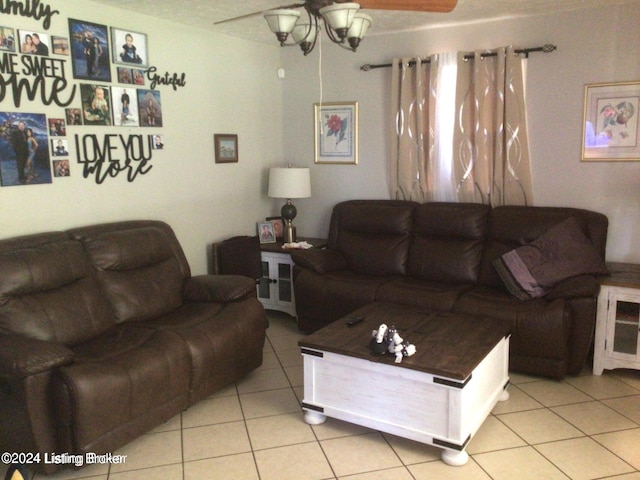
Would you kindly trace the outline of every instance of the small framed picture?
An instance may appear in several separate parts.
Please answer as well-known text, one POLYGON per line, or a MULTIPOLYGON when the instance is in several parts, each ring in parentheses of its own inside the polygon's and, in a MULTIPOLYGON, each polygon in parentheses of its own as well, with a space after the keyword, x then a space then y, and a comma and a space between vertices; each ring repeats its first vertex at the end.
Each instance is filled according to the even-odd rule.
POLYGON ((112 125, 110 98, 110 87, 105 85, 89 84, 80 84, 80 89, 82 102, 83 118, 84 125, 103 125, 108 126, 112 125))
POLYGON ((62 137, 66 136, 66 122, 64 118, 48 118, 49 136, 62 136, 62 137))
POLYGON ((65 157, 69 155, 68 148, 68 143, 67 139, 59 138, 55 139, 50 139, 52 155, 58 157, 65 157))
POLYGON ((69 41, 67 37, 56 36, 52 36, 51 39, 52 46, 52 50, 54 54, 63 55, 70 55, 69 41))
POLYGON ((138 103, 136 97, 135 89, 112 86, 111 90, 113 121, 115 126, 127 126, 134 127, 139 125, 138 103))
POLYGON ((49 56, 49 36, 44 33, 21 30, 19 30, 20 49, 20 53, 25 54, 32 54, 45 56, 49 56))
POLYGON ((13 28, 9 27, 0 26, 0 51, 16 52, 16 40, 15 31, 13 28))
POLYGON ((238 136, 235 134, 214 134, 215 159, 215 163, 238 163, 238 136))
POLYGON ((149 66, 147 43, 147 35, 142 33, 111 27, 112 49, 112 57, 113 63, 143 66, 149 66))
POLYGON ((68 159, 61 159, 59 160, 53 160, 53 167, 54 177, 70 177, 70 167, 68 159))
POLYGON ((138 108, 140 120, 139 125, 145 127, 163 127, 163 116, 160 92, 155 90, 151 90, 137 89, 138 103, 138 108))
POLYGON ((270 220, 265 222, 258 222, 258 236, 261 244, 272 243, 276 243, 276 237, 274 229, 274 224, 270 220))
POLYGON ((272 222, 274 227, 274 232, 276 237, 276 241, 284 241, 284 219, 281 217, 267 217, 266 220, 272 222))

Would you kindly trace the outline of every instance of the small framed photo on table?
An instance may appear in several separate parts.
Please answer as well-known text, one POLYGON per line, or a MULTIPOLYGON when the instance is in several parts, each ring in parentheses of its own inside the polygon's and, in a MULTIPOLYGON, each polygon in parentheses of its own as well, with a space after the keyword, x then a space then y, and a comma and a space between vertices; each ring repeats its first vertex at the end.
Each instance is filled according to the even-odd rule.
POLYGON ((264 222, 258 222, 258 236, 261 244, 276 243, 276 236, 273 222, 269 221, 264 222))
POLYGON ((272 217, 267 217, 266 220, 272 222, 274 227, 274 232, 276 237, 276 241, 284 241, 284 218, 277 216, 272 217))

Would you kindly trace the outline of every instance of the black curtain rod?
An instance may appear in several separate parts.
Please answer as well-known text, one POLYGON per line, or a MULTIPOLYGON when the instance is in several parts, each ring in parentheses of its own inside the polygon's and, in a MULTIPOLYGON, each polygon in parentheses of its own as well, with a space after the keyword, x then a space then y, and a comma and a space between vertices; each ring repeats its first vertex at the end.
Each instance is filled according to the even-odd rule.
MULTIPOLYGON (((554 51, 557 47, 551 44, 545 44, 544 46, 531 48, 517 49, 514 52, 518 54, 524 53, 526 58, 528 58, 529 54, 533 52, 540 52, 549 53, 554 51)), ((393 65, 389 63, 387 64, 376 64, 378 65, 365 64, 360 67, 361 70, 366 71, 379 68, 387 68, 393 65)), ((481 58, 498 56, 496 52, 481 53, 481 58)), ((464 60, 469 60, 474 59, 474 54, 469 54, 464 56, 464 60)), ((430 59, 422 59, 420 64, 430 63, 430 59)), ((416 61, 410 61, 408 65, 411 66, 415 65, 416 61)))

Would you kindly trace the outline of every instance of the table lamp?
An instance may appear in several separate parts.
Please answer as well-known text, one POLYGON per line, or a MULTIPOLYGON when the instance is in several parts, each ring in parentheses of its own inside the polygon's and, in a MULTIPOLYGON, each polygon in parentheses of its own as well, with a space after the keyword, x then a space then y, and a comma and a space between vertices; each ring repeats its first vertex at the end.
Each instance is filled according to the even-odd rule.
POLYGON ((292 222, 298 213, 296 207, 292 204, 291 199, 296 198, 307 198, 311 196, 310 177, 310 168, 293 168, 290 166, 287 168, 270 168, 269 179, 268 196, 272 198, 284 198, 288 200, 281 210, 281 215, 285 222, 284 235, 284 243, 290 243, 296 241, 294 228, 292 222))

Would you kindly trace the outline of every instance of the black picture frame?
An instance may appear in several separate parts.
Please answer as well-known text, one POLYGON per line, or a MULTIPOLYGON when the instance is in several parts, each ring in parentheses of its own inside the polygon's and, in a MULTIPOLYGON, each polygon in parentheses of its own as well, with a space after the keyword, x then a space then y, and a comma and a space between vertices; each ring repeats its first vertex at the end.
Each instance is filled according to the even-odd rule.
POLYGON ((107 26, 69 18, 69 33, 72 65, 74 78, 81 79, 98 81, 111 82, 111 77, 109 39, 107 26))

